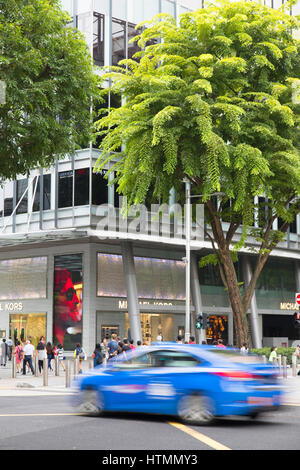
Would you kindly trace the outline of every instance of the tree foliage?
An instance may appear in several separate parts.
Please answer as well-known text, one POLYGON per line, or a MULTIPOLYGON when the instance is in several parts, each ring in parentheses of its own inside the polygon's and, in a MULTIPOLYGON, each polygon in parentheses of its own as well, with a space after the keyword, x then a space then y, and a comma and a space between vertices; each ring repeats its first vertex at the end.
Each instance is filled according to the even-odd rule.
POLYGON ((60 2, 56 0, 0 0, 0 78, 6 85, 6 102, 0 105, 0 178, 12 178, 18 174, 24 174, 38 165, 44 167, 53 163, 54 159, 73 151, 77 144, 87 140, 91 130, 90 106, 92 97, 96 95, 96 82, 91 61, 84 38, 79 31, 66 26, 70 19, 68 15, 62 12, 60 2))
POLYGON ((193 194, 203 194, 202 200, 206 205, 206 216, 211 225, 210 239, 227 288, 233 309, 243 329, 245 313, 248 309, 257 277, 272 248, 278 244, 299 209, 300 174, 299 133, 300 103, 295 97, 300 77, 300 45, 292 33, 299 28, 299 19, 289 16, 286 5, 276 11, 253 1, 233 2, 222 1, 203 9, 181 15, 178 25, 172 16, 164 14, 158 15, 142 26, 147 26, 135 39, 142 50, 136 54, 134 60, 123 61, 106 76, 112 81, 112 90, 125 98, 122 107, 112 110, 98 122, 98 129, 104 136, 101 147, 102 155, 96 165, 95 171, 112 158, 112 153, 122 145, 124 150, 113 170, 117 170, 116 180, 120 192, 127 196, 129 204, 143 202, 149 192, 167 202, 171 187, 181 191, 184 177, 191 179, 193 194), (238 251, 246 242, 248 234, 259 240, 259 264, 247 296, 241 300, 237 280, 233 270, 232 250, 238 251), (255 196, 267 197, 269 209, 268 215, 255 233, 252 228, 258 208, 255 196), (284 221, 279 231, 272 231, 272 224, 277 216, 284 221), (218 205, 212 195, 215 191, 224 193, 218 205), (230 227, 225 234, 222 223, 225 219, 230 227))

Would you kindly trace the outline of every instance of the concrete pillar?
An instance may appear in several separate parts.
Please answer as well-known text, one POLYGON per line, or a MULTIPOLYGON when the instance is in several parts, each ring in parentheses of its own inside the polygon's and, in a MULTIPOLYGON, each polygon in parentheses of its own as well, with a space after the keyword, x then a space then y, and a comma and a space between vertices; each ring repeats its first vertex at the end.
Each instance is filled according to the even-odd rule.
POLYGON ((134 263, 134 259, 132 245, 130 242, 122 241, 121 243, 123 263, 124 278, 125 280, 127 292, 127 301, 131 335, 135 342, 142 339, 141 327, 140 320, 140 313, 138 299, 138 294, 137 289, 135 268, 134 263))
MULTIPOLYGON (((197 260, 195 253, 191 253, 191 286, 192 302, 194 306, 195 310, 192 314, 192 321, 191 330, 193 334, 195 330, 195 321, 197 314, 203 313, 202 300, 200 286, 198 269, 197 260)), ((206 340, 206 333, 204 329, 196 330, 200 332, 198 339, 197 337, 199 343, 206 340)))
MULTIPOLYGON (((251 299, 250 311, 250 320, 252 336, 252 342, 254 348, 261 348, 262 346, 261 333, 260 335, 259 322, 255 291, 251 299)), ((247 287, 251 280, 252 272, 249 259, 247 256, 243 256, 243 268, 245 284, 245 287, 247 287)))

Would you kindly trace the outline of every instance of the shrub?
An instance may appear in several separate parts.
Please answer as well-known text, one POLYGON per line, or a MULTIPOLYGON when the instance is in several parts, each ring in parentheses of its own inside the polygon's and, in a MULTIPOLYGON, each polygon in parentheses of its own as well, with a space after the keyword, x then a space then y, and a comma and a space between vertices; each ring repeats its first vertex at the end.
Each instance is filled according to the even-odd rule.
MULTIPOLYGON (((277 356, 281 355, 282 356, 286 356, 287 358, 287 364, 292 364, 292 356, 295 351, 295 348, 282 348, 278 347, 277 350, 277 356)), ((265 355, 267 359, 268 360, 271 350, 271 348, 270 347, 266 347, 264 348, 256 349, 252 349, 250 350, 252 354, 253 353, 259 355, 265 355)))

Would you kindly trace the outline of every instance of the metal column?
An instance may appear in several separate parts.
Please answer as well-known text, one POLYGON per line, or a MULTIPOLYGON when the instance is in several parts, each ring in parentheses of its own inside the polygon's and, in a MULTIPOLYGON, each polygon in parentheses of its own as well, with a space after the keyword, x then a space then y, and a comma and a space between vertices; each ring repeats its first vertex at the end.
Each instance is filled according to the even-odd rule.
POLYGON ((127 292, 127 300, 128 310, 130 325, 131 335, 135 342, 142 339, 140 319, 140 314, 137 289, 135 268, 134 263, 134 259, 132 245, 130 242, 125 242, 121 242, 123 264, 123 269, 127 292))
MULTIPOLYGON (((251 299, 250 312, 250 320, 252 335, 253 348, 261 348, 262 346, 261 333, 260 335, 259 322, 258 314, 255 291, 251 299)), ((252 274, 249 258, 245 255, 243 258, 243 268, 245 284, 246 288, 250 282, 252 274)))
MULTIPOLYGON (((203 314, 202 300, 200 286, 198 268, 197 263, 197 259, 195 253, 191 253, 191 289, 192 301, 195 309, 192 315, 193 321, 193 325, 195 325, 195 320, 197 315, 201 313, 203 314)), ((206 333, 204 329, 196 330, 200 332, 199 343, 206 340, 206 333)))

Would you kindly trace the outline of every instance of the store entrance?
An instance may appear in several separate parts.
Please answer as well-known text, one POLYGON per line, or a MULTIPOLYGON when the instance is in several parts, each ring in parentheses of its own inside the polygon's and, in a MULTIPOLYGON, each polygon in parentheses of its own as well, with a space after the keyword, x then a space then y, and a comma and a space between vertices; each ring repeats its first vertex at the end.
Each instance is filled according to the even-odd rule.
POLYGON ((15 345, 17 340, 23 342, 30 338, 32 344, 36 347, 38 343, 40 337, 43 336, 46 340, 46 313, 41 313, 37 314, 10 314, 10 335, 15 345))
MULTIPOLYGON (((143 343, 149 344, 153 342, 157 341, 161 338, 162 341, 174 341, 174 317, 172 314, 146 313, 140 313, 141 325, 142 339, 143 343)), ((125 316, 126 322, 126 332, 129 328, 129 316, 127 312, 125 316)))

